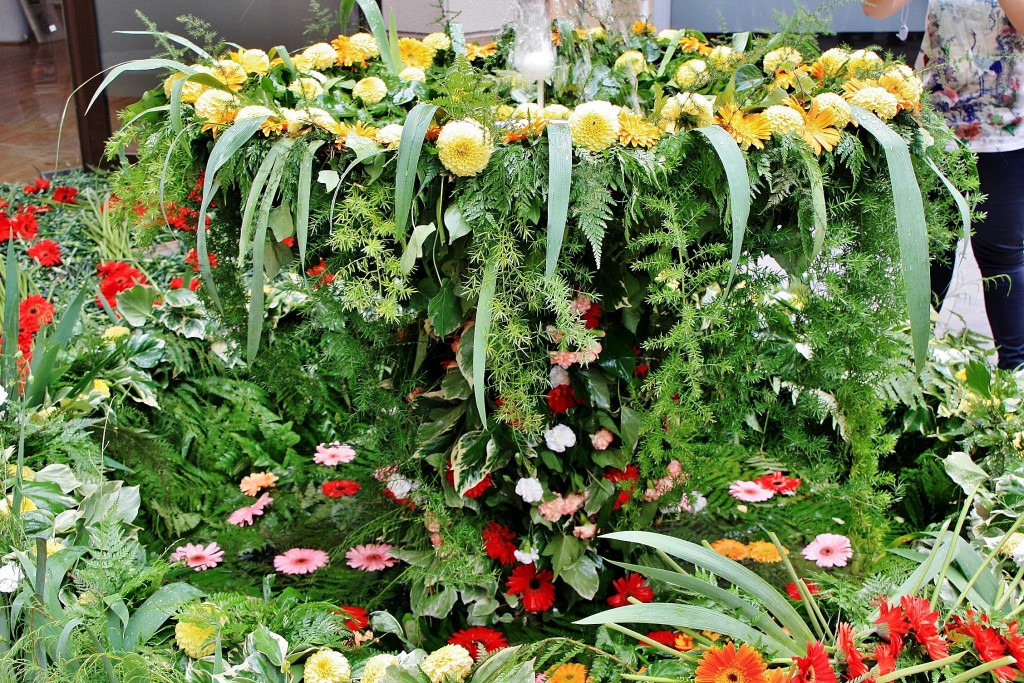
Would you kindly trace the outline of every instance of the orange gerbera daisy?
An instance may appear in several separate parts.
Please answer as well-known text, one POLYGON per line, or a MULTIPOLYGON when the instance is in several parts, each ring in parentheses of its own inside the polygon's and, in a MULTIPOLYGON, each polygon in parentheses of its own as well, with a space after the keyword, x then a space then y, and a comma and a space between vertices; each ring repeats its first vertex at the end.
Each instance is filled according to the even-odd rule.
POLYGON ((732 560, 739 561, 749 558, 749 550, 747 546, 741 542, 730 539, 721 539, 711 543, 711 548, 716 552, 732 560))
POLYGON ((704 652, 696 669, 695 683, 767 683, 766 666, 760 653, 744 643, 737 650, 732 642, 723 647, 712 647, 704 652))
POLYGON ((649 23, 642 20, 636 20, 632 25, 631 29, 632 33, 639 35, 648 34, 652 35, 656 32, 656 28, 649 23))
POLYGON ((695 649, 695 643, 693 638, 689 634, 683 633, 676 633, 674 638, 673 647, 677 650, 684 652, 687 652, 695 649))
POLYGON ((480 45, 476 43, 468 43, 466 46, 466 58, 471 62, 481 59, 485 59, 492 56, 496 53, 497 49, 496 43, 491 42, 484 45, 480 45))
POLYGON ((773 668, 767 670, 767 683, 790 683, 791 679, 791 669, 787 668, 773 668))
POLYGON ((761 149, 765 148, 763 141, 771 137, 771 128, 768 119, 761 113, 746 115, 735 103, 729 103, 719 108, 719 122, 730 134, 743 150, 747 150, 752 146, 761 149))
POLYGON ((253 473, 244 477, 240 483, 240 489, 243 494, 254 497, 258 495, 262 489, 273 487, 279 479, 277 475, 264 471, 265 472, 253 473))
POLYGON ((550 672, 547 683, 586 683, 588 671, 584 665, 576 663, 563 663, 550 672))
POLYGON ((712 52, 712 48, 704 42, 692 36, 683 36, 679 41, 679 47, 684 52, 696 52, 703 55, 707 55, 712 52))
POLYGON ((747 545, 750 559, 757 563, 776 563, 781 562, 782 558, 777 548, 773 543, 765 541, 753 541, 747 545))
POLYGON ((803 138, 818 156, 824 151, 831 151, 841 139, 841 132, 833 126, 836 122, 836 114, 833 110, 819 108, 817 100, 813 100, 810 110, 804 113, 804 127, 802 133, 803 138))

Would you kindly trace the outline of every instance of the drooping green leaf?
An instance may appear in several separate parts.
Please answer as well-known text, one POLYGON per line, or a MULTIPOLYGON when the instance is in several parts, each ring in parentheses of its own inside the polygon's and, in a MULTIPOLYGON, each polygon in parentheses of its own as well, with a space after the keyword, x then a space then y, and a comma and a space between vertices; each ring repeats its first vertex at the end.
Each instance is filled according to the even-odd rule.
POLYGON ((31 368, 29 384, 26 389, 26 400, 29 406, 35 407, 41 405, 53 377, 54 369, 59 352, 68 346, 86 298, 90 295, 89 288, 86 284, 79 292, 68 308, 62 314, 54 335, 48 339, 45 350, 34 357, 31 368))
POLYGON ((404 252, 400 260, 400 265, 403 272, 407 275, 411 272, 415 265, 415 261, 423 257, 423 245, 426 239, 436 231, 435 225, 431 222, 430 224, 417 226, 415 227, 404 252))
POLYGON ((561 580, 570 586, 585 600, 592 600, 599 588, 600 580, 597 566, 593 559, 586 555, 582 555, 576 562, 569 566, 562 568, 560 575, 561 580))
POLYGON ((569 204, 572 170, 572 146, 570 130, 567 125, 558 125, 551 123, 546 128, 549 144, 549 173, 546 260, 545 277, 549 280, 554 276, 565 233, 569 204))
POLYGON ((824 245, 827 227, 827 212, 824 193, 824 181, 822 172, 818 161, 809 151, 805 151, 802 157, 806 170, 810 188, 814 221, 813 234, 813 246, 808 263, 812 263, 819 255, 824 245))
POLYGON ((472 227, 465 219, 461 211, 456 204, 451 204, 444 212, 443 218, 445 227, 447 228, 449 237, 449 245, 459 238, 472 232, 472 227))
POLYGON ((204 595, 202 591, 186 583, 171 583, 162 587, 150 596, 131 616, 125 629, 124 640, 125 650, 130 651, 145 645, 170 617, 174 615, 179 608, 187 603, 200 598, 204 595))
POLYGON ((196 73, 191 68, 175 60, 151 58, 149 59, 134 60, 111 67, 109 71, 94 93, 87 106, 86 113, 90 111, 92 106, 106 88, 123 73, 131 71, 147 71, 163 69, 169 69, 189 75, 196 73))
POLYGON ((113 33, 128 35, 148 35, 157 38, 165 39, 183 46, 193 51, 200 57, 206 60, 214 61, 214 57, 191 41, 181 36, 168 32, 144 30, 118 30, 113 33))
POLYGON ((381 59, 390 73, 396 77, 401 70, 401 62, 395 59, 390 44, 383 16, 380 8, 375 0, 356 0, 365 17, 371 33, 377 39, 381 59))
MULTIPOLYGON (((277 158, 267 182, 256 221, 256 227, 253 242, 253 259, 250 289, 250 299, 247 335, 247 362, 251 364, 255 359, 260 343, 265 315, 265 251, 263 247, 266 240, 270 212, 283 175, 285 157, 283 151, 277 158)), ((281 148, 286 150, 290 145, 281 148)))
MULTIPOLYGON (((306 272, 305 258, 308 239, 309 225, 309 206, 312 188, 312 168, 315 158, 316 151, 324 144, 324 140, 315 140, 308 143, 300 162, 295 230, 301 268, 302 272, 306 272)), ((347 0, 349 4, 349 11, 354 4, 354 0, 347 0)), ((347 15, 343 15, 342 21, 347 22, 347 15)))
POLYGON ((750 198, 751 192, 745 159, 737 144, 723 127, 716 125, 695 129, 707 138, 721 160, 726 173, 729 190, 729 202, 732 224, 732 251, 729 280, 726 289, 728 293, 738 267, 750 209, 750 198))
POLYGON ((741 53, 745 51, 749 41, 750 36, 750 32, 749 31, 736 33, 732 36, 731 46, 734 52, 741 53))
POLYGON ((924 156, 925 161, 931 170, 937 175, 951 195, 958 208, 960 214, 962 229, 961 243, 958 249, 957 258, 957 264, 961 263, 966 252, 970 238, 971 228, 971 213, 970 208, 965 198, 946 176, 942 172, 930 157, 924 156))
POLYGON ((885 154, 893 195, 902 270, 908 305, 915 364, 919 372, 926 362, 928 341, 931 335, 930 320, 930 276, 927 229, 922 196, 913 167, 908 146, 903 138, 873 114, 859 106, 851 106, 853 118, 878 141, 885 154))
POLYGON ((420 155, 425 135, 437 109, 436 105, 425 103, 419 103, 412 110, 407 117, 403 127, 398 153, 395 186, 395 230, 398 241, 404 239, 405 231, 410 219, 414 194, 414 187, 420 155))
POLYGON ((238 266, 241 270, 245 265, 245 258, 250 248, 250 236, 253 230, 253 222, 257 209, 264 197, 264 189, 273 172, 278 166, 279 158, 289 150, 294 142, 288 138, 280 138, 271 148, 260 165, 250 187, 243 210, 242 215, 239 238, 238 266))
POLYGON ((17 347, 19 318, 20 292, 18 277, 17 257, 15 252, 13 231, 12 230, 6 245, 7 254, 4 283, 5 300, 2 331, 3 335, 2 346, 0 350, 0 386, 12 386, 14 377, 15 351, 17 347))
POLYGON ((473 385, 476 403, 477 411, 482 424, 486 425, 486 384, 485 377, 487 344, 492 320, 493 308, 493 300, 496 288, 497 273, 493 263, 488 263, 485 267, 478 301, 473 344, 473 385))

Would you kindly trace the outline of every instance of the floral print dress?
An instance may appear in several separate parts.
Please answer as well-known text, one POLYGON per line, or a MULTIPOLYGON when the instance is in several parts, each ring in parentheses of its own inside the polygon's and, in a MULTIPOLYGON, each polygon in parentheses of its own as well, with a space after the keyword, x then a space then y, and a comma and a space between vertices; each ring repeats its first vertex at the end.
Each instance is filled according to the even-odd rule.
POLYGON ((1003 152, 1024 148, 1024 37, 1013 28, 996 0, 930 0, 920 66, 924 68, 924 83, 937 109, 945 115, 958 136, 966 141, 974 152, 1003 152))

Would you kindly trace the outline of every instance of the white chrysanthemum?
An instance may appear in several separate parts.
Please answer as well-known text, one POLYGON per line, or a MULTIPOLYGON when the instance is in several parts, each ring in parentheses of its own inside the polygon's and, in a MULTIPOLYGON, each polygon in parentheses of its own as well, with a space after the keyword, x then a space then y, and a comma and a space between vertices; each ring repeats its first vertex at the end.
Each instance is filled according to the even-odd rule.
POLYGON ((695 59, 684 62, 680 65, 676 71, 673 80, 678 88, 683 90, 687 90, 701 87, 707 84, 710 78, 707 65, 703 60, 695 59))
POLYGON ((258 49, 247 49, 243 48, 230 54, 231 59, 237 63, 248 73, 255 73, 262 76, 268 73, 270 65, 270 61, 269 57, 265 51, 258 49))
POLYGON ((635 75, 642 73, 647 70, 647 60, 641 52, 634 50, 623 52, 616 60, 613 66, 628 68, 635 75))
POLYGON ((300 77, 294 81, 288 86, 288 90, 294 93, 304 99, 312 99, 324 93, 324 88, 317 79, 310 77, 300 77))
POLYGON ((346 657, 339 652, 327 648, 316 652, 306 660, 303 670, 303 683, 345 683, 351 679, 351 667, 346 657))
POLYGON ((858 76, 872 73, 879 70, 883 66, 884 62, 878 54, 873 51, 860 49, 851 53, 846 63, 847 70, 851 75, 858 76))
POLYGON ((527 503, 532 503, 542 501, 544 492, 541 482, 535 478, 521 478, 517 483, 515 489, 515 493, 520 496, 523 501, 527 503))
POLYGON ((426 75, 424 71, 418 67, 414 67, 410 66, 403 69, 399 74, 399 78, 405 81, 411 81, 426 82, 426 75))
POLYGON ((563 424, 559 424, 545 431, 544 436, 546 445, 551 451, 560 453, 575 446, 577 442, 577 437, 571 428, 563 424))
POLYGON ((257 118, 263 116, 269 117, 274 116, 273 110, 261 105, 249 105, 238 110, 235 114, 235 122, 250 118, 257 118))
POLYGON ((781 68, 792 68, 802 63, 803 57, 799 51, 792 47, 786 46, 772 51, 766 54, 763 59, 763 65, 765 73, 774 73, 781 68))
POLYGON ((846 67, 847 63, 850 58, 850 53, 846 50, 838 47, 827 50, 818 57, 817 61, 822 67, 824 77, 839 75, 846 67))
POLYGON ((375 57, 379 55, 379 45, 376 39, 371 34, 363 33, 358 33, 353 35, 349 38, 350 46, 354 48, 367 57, 375 57))
POLYGON ((609 102, 601 100, 597 100, 578 105, 568 118, 573 145, 593 151, 599 151, 609 148, 617 139, 622 128, 618 118, 619 108, 609 102))
POLYGON ((435 51, 448 50, 451 46, 451 40, 449 36, 441 32, 436 32, 429 34, 422 39, 423 43, 435 51))
POLYGON ((362 672, 361 683, 377 683, 389 666, 400 661, 397 656, 390 654, 378 654, 366 661, 362 672))
POLYGON ((355 84, 352 91, 353 96, 362 100, 364 104, 369 105, 377 104, 387 96, 388 92, 387 86, 382 79, 375 77, 368 77, 362 79, 355 84))
POLYGON ((459 645, 446 645, 426 656, 420 664, 421 670, 425 673, 432 683, 459 683, 465 679, 472 670, 474 660, 467 650, 459 645))
POLYGON ((570 379, 568 371, 559 365, 554 365, 549 372, 549 383, 552 388, 565 385, 570 384, 570 379))
POLYGON ((302 56, 306 58, 313 69, 324 69, 335 65, 338 55, 336 50, 330 45, 326 43, 317 43, 310 46, 303 51, 302 56))
POLYGON ((239 99, 226 91, 211 89, 203 93, 197 100, 195 104, 195 113, 201 118, 211 123, 224 124, 233 122, 235 118, 235 111, 239 105, 239 99))
POLYGON ((763 113, 769 124, 770 128, 773 133, 784 134, 800 130, 804 123, 802 114, 789 106, 781 105, 773 105, 766 108, 763 113))
POLYGON ((898 102, 896 96, 881 87, 866 87, 853 94, 849 99, 850 104, 862 107, 874 113, 883 120, 891 119, 898 111, 898 102))
POLYGON ((840 129, 849 124, 851 120, 851 113, 849 105, 840 95, 833 93, 823 93, 814 97, 812 101, 812 106, 816 105, 819 110, 827 111, 831 111, 835 118, 834 126, 840 129))
POLYGON ((493 152, 493 147, 489 133, 476 120, 468 119, 449 122, 442 129, 437 140, 440 161, 449 171, 458 176, 475 176, 485 169, 493 152))
POLYGON ((389 124, 377 131, 375 138, 376 142, 387 149, 398 149, 403 131, 403 126, 400 124, 389 124))
POLYGON ((545 119, 550 120, 564 120, 568 118, 572 112, 569 108, 563 105, 555 103, 546 106, 543 110, 542 114, 545 119))

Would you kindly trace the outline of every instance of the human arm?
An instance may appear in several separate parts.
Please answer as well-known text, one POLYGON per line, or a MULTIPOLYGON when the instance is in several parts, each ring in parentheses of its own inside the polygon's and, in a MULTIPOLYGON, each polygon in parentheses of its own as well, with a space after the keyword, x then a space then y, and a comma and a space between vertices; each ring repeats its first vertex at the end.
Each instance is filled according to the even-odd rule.
MULTIPOLYGON (((884 19, 901 10, 910 0, 862 0, 862 8, 864 13, 868 16, 877 19, 884 19)), ((1024 8, 1024 0, 1005 0, 1008 3, 1018 5, 1024 8)), ((1001 4, 1004 0, 1000 0, 1001 4)))
MULTIPOLYGON (((1024 33, 1024 0, 999 0, 1000 6, 1014 28, 1020 33, 1024 33)), ((864 0, 866 2, 871 0, 864 0)))

